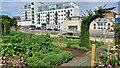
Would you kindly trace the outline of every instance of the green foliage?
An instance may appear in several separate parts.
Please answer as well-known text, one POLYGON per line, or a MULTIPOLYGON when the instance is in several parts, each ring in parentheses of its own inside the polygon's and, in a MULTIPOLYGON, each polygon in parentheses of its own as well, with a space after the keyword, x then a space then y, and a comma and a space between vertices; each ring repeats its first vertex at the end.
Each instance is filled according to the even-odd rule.
POLYGON ((86 12, 88 12, 88 16, 84 17, 83 18, 81 24, 81 37, 80 35, 81 41, 81 45, 79 46, 84 47, 90 48, 90 44, 89 35, 89 27, 91 22, 95 19, 100 17, 104 17, 103 13, 107 12, 106 11, 106 9, 104 9, 101 7, 99 7, 99 10, 95 11, 95 14, 92 14, 94 13, 90 10, 86 12))
POLYGON ((120 66, 120 60, 119 62, 120 58, 119 48, 117 47, 115 51, 110 51, 112 52, 106 53, 105 54, 99 53, 102 55, 98 56, 100 57, 96 59, 95 66, 97 67, 101 67, 105 68, 109 66, 108 65, 110 66, 111 64, 111 67, 115 67, 116 65, 116 68, 119 68, 120 66), (108 60, 108 55, 109 57, 109 63, 108 60), (102 66, 103 65, 105 66, 102 66))
POLYGON ((11 18, 6 15, 0 15, 0 21, 1 19, 0 23, 2 23, 0 25, 2 25, 2 34, 4 35, 9 35, 10 33, 11 27, 14 26, 15 26, 16 31, 17 29, 17 23, 16 18, 12 17, 14 18, 11 18), (4 33, 5 33, 6 34, 4 34, 4 33))
POLYGON ((118 46, 120 43, 120 39, 119 41, 120 37, 120 23, 117 24, 117 22, 114 27, 115 29, 115 41, 118 46))
POLYGON ((83 51, 86 52, 90 51, 92 49, 89 49, 85 47, 81 47, 78 45, 70 45, 70 48, 78 49, 83 51))
POLYGON ((9 55, 7 56, 13 57, 15 55, 19 55, 17 54, 22 53, 25 60, 26 61, 28 66, 32 66, 31 65, 36 67, 41 66, 57 66, 63 63, 63 62, 67 62, 68 60, 72 59, 72 54, 69 52, 63 51, 58 48, 58 47, 53 45, 52 43, 53 39, 49 37, 51 36, 47 34, 48 35, 38 35, 40 36, 34 35, 25 34, 23 35, 19 35, 11 36, 7 35, 3 37, 2 42, 3 42, 2 45, 2 52, 1 52, 4 57, 7 53, 9 55))
POLYGON ((3 35, 2 42, 5 43, 21 43, 22 39, 23 38, 19 35, 12 36, 8 35, 4 36, 3 35))

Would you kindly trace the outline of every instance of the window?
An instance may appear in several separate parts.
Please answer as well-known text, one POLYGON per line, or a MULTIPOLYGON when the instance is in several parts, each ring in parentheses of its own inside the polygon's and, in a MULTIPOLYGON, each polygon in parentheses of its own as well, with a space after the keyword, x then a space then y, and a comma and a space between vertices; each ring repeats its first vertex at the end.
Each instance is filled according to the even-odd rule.
POLYGON ((34 11, 31 12, 34 13, 34 11))
POLYGON ((101 28, 103 25, 103 23, 101 23, 101 28))
POLYGON ((106 23, 104 23, 104 26, 106 26, 106 23))
POLYGON ((96 24, 94 24, 94 29, 96 29, 96 24))
POLYGON ((72 17, 72 14, 71 15, 72 17))
POLYGON ((108 29, 110 29, 110 23, 108 23, 108 29))
POLYGON ((64 14, 60 15, 63 16, 63 15, 64 14))
POLYGON ((34 24, 34 21, 31 22, 34 24))
POLYGON ((71 10, 72 12, 72 9, 71 10))
POLYGON ((66 10, 63 11, 66 12, 66 10))
POLYGON ((31 5, 34 5, 34 2, 31 2, 31 5))
POLYGON ((66 16, 66 14, 63 15, 66 16))
POLYGON ((98 23, 98 26, 100 26, 100 23, 98 23))
POLYGON ((63 12, 63 11, 64 10, 60 11, 63 12))
POLYGON ((31 9, 34 10, 34 8, 31 9))

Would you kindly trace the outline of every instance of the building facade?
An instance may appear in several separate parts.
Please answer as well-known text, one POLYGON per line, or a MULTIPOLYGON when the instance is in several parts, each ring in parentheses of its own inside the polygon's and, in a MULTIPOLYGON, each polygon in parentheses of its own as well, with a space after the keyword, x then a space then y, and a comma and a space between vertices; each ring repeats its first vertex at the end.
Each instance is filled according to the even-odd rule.
POLYGON ((115 16, 114 18, 115 14, 113 13, 105 13, 105 17, 103 18, 98 18, 92 21, 90 25, 90 29, 91 31, 94 30, 100 31, 105 30, 113 30, 112 24, 113 26, 115 22, 115 16))
POLYGON ((65 31, 81 31, 81 20, 79 16, 75 16, 73 17, 67 18, 67 20, 63 22, 62 26, 62 30, 65 31))
POLYGON ((120 13, 120 0, 118 3, 118 13, 120 13))
MULTIPOLYGON (((63 21, 65 21, 68 16, 70 17, 75 16, 79 16, 79 7, 75 4, 77 3, 71 2, 66 2, 55 4, 46 5, 46 4, 39 2, 31 2, 31 4, 27 5, 25 5, 21 12, 21 21, 27 21, 25 22, 30 21, 32 22, 29 24, 32 24, 36 26, 36 28, 39 27, 44 28, 55 29, 53 28, 62 29, 62 27, 61 27, 63 23, 63 21)), ((20 22, 23 23, 24 25, 24 22, 20 22)))

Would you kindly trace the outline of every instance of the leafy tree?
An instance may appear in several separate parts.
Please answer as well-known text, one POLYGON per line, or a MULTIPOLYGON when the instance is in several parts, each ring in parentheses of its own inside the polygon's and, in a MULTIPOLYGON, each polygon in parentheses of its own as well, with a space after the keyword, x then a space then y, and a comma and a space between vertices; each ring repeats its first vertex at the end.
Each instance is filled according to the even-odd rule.
POLYGON ((11 17, 10 25, 11 27, 14 26, 16 31, 17 29, 17 22, 15 17, 13 17, 12 19, 11 17))
POLYGON ((11 23, 7 20, 3 20, 3 23, 5 28, 4 29, 5 35, 9 35, 10 33, 10 27, 11 29, 10 24, 11 23))
POLYGON ((2 36, 2 19, 0 19, 0 36, 2 36))
POLYGON ((114 27, 115 29, 115 41, 118 46, 120 43, 120 23, 116 23, 114 27))
POLYGON ((9 33, 11 32, 7 32, 5 31, 9 31, 9 23, 7 22, 11 20, 11 18, 6 15, 0 15, 1 22, 2 28, 2 34, 4 35, 9 33), (8 27, 8 30, 5 29, 7 29, 8 27))
POLYGON ((10 30, 12 29, 10 29, 13 25, 17 31, 17 22, 15 17, 11 18, 6 15, 0 15, 0 23, 2 24, 0 24, 2 27, 2 34, 5 35, 9 35, 10 34, 10 30))
POLYGON ((96 10, 94 15, 93 13, 90 9, 89 12, 87 9, 88 15, 89 16, 83 16, 81 24, 81 45, 80 46, 86 47, 90 48, 90 44, 89 33, 89 27, 92 21, 95 19, 101 17, 99 18, 103 18, 105 16, 103 14, 105 13, 107 9, 103 9, 103 7, 99 7, 99 8, 97 11, 96 10))

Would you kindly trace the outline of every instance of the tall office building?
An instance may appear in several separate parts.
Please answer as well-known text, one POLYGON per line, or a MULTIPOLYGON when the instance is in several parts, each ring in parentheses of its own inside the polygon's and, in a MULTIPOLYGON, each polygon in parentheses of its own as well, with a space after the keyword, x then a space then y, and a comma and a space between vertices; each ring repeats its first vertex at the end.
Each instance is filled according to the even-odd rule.
POLYGON ((25 22, 30 21, 32 25, 33 23, 36 27, 37 29, 37 27, 46 28, 55 29, 53 28, 61 29, 61 25, 63 24, 63 21, 65 21, 67 17, 78 16, 79 16, 79 6, 75 4, 77 3, 71 2, 66 2, 55 4, 51 4, 47 5, 43 3, 39 2, 31 2, 31 4, 27 5, 25 5, 21 12, 21 21, 27 21, 25 22))
POLYGON ((118 13, 120 13, 120 0, 118 3, 118 13))
POLYGON ((117 4, 116 9, 117 13, 120 13, 120 0, 117 4))

